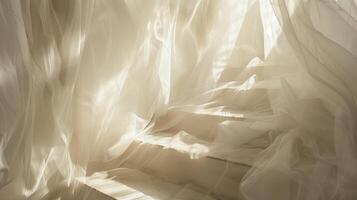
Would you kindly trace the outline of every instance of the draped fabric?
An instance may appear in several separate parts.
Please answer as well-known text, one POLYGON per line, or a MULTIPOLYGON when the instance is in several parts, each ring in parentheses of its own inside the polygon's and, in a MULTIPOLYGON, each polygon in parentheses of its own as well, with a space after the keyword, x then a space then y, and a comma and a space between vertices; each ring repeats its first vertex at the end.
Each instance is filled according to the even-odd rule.
MULTIPOLYGON (((96 165, 99 172, 119 169, 124 165, 113 162, 128 152, 135 141, 166 146, 189 156, 188 164, 210 157, 233 161, 249 167, 238 181, 229 183, 210 175, 199 178, 203 185, 211 185, 204 190, 207 197, 219 190, 228 194, 223 188, 232 187, 239 191, 241 199, 254 200, 357 200, 357 106, 357 2, 353 0, 228 0, 224 1, 196 0, 149 0, 0 0, 0 199, 60 199, 49 194, 59 193, 65 188, 72 188, 77 177, 87 176, 90 166, 96 165)), ((148 151, 137 152, 163 172, 176 166, 168 164, 160 153, 153 155, 148 151)), ((144 158, 137 157, 132 165, 135 169, 144 164, 144 158)), ((175 173, 171 181, 177 180, 190 175, 175 173)), ((207 164, 202 169, 212 167, 207 164)), ((221 170, 227 172, 223 164, 221 170)))

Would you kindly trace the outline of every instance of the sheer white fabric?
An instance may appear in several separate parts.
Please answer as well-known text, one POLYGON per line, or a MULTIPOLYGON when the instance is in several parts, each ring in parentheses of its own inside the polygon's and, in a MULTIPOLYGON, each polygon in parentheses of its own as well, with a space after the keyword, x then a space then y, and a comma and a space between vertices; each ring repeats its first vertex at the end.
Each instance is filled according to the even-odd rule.
MULTIPOLYGON (((101 171, 119 169, 126 163, 113 164, 113 160, 123 155, 135 141, 165 146, 189 155, 192 162, 209 157, 233 161, 249 167, 243 178, 233 182, 222 181, 222 176, 236 176, 227 169, 227 165, 202 165, 202 169, 218 167, 224 172, 199 178, 207 198, 215 199, 214 193, 230 193, 223 188, 234 187, 240 194, 239 198, 250 200, 353 200, 357 199, 357 150, 356 137, 357 109, 356 105, 357 85, 357 9, 355 0, 231 0, 224 1, 156 0, 111 0, 105 1, 83 0, 0 0, 0 199, 56 199, 64 188, 72 188, 75 178, 86 175, 87 168, 94 162, 101 171)), ((142 157, 162 173, 176 167, 165 162, 164 154, 141 151, 142 157)), ((192 174, 175 172, 171 181, 188 179, 192 174)), ((139 169, 145 164, 143 158, 133 158, 132 168, 139 169)), ((180 192, 172 195, 172 199, 185 194, 185 182, 180 192)), ((120 177, 124 178, 127 172, 123 171, 120 177)))

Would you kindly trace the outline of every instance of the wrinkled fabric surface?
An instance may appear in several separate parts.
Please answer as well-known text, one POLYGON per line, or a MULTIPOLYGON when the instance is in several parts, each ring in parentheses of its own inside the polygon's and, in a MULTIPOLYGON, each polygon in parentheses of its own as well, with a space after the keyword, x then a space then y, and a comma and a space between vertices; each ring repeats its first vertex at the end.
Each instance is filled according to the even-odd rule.
MULTIPOLYGON (((356 105, 357 87, 357 5, 355 0, 236 0, 219 1, 161 0, 107 0, 0 0, 0 199, 40 199, 62 187, 71 186, 76 177, 84 176, 90 163, 103 163, 119 158, 139 136, 142 141, 157 144, 166 141, 155 137, 158 133, 165 132, 175 138, 168 141, 172 148, 180 147, 194 160, 210 157, 233 160, 251 167, 241 180, 232 186, 247 200, 357 200, 357 150, 356 137, 357 109, 356 105)), ((212 190, 219 188, 219 179, 202 178, 202 182, 212 182, 212 190)), ((160 160, 159 154, 153 162, 160 160)))

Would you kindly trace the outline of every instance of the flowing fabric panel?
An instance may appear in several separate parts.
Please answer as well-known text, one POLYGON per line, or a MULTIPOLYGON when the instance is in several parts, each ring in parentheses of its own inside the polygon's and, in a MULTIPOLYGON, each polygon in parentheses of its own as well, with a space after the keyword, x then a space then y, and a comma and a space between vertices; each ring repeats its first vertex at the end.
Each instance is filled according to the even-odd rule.
MULTIPOLYGON (((236 0, 219 1, 160 0, 60 0, 0 0, 0 199, 70 199, 77 187, 77 179, 100 171, 129 184, 132 177, 142 181, 164 179, 170 182, 162 193, 150 192, 159 199, 327 200, 331 199, 348 200, 357 199, 357 153, 356 134, 357 110, 356 106, 357 84, 357 5, 354 0, 236 0)), ((148 191, 145 184, 139 186, 144 191, 148 191)), ((152 181, 152 186, 160 183, 152 181)))

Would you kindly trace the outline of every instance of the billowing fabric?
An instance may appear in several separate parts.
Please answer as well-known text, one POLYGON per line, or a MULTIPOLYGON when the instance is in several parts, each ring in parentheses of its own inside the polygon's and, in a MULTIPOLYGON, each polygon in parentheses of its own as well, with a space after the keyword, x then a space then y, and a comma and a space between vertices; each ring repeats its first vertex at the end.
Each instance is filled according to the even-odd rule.
MULTIPOLYGON (((0 199, 65 199, 55 195, 65 188, 72 188, 77 177, 85 176, 91 163, 102 163, 105 171, 119 168, 123 165, 104 165, 124 154, 130 145, 139 138, 145 143, 159 144, 163 140, 157 138, 158 133, 164 132, 173 137, 168 143, 172 149, 185 148, 182 152, 190 155, 192 162, 209 157, 232 160, 250 167, 239 182, 230 183, 208 176, 200 178, 202 184, 208 183, 213 186, 206 188, 207 199, 220 188, 235 187, 242 200, 357 200, 357 106, 357 6, 355 0, 233 0, 219 1, 197 0, 0 0, 0 199)), ((163 158, 158 152, 157 157, 149 157, 155 165, 163 158)), ((172 166, 163 163, 160 167, 164 170, 172 166)))

